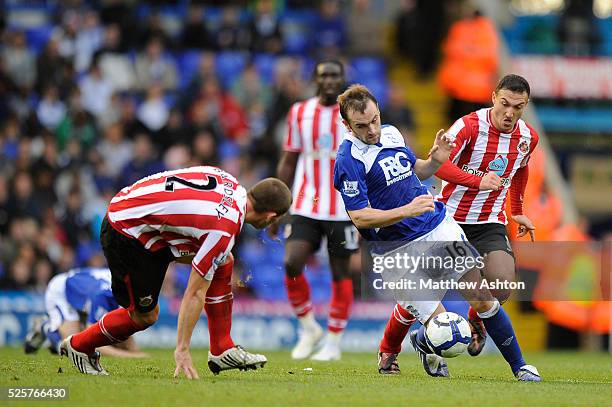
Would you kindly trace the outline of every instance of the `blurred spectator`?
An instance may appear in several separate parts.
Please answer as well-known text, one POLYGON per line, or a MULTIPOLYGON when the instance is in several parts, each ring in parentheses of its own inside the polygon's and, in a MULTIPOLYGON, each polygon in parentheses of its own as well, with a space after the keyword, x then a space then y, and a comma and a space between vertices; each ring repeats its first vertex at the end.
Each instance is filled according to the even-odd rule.
POLYGON ((71 248, 76 248, 80 240, 86 239, 89 234, 89 226, 85 218, 82 214, 82 199, 78 187, 73 187, 66 198, 65 205, 60 209, 59 222, 66 235, 67 241, 71 248))
POLYGON ((210 119, 215 118, 214 122, 217 123, 221 134, 230 139, 236 140, 244 138, 248 135, 248 127, 246 115, 242 108, 230 94, 222 90, 218 81, 214 78, 208 78, 203 84, 201 88, 199 97, 194 103, 191 108, 192 116, 196 125, 206 124, 195 120, 207 118, 210 119))
POLYGON ((75 64, 76 50, 76 38, 78 31, 78 14, 76 10, 70 9, 72 10, 66 10, 61 17, 61 25, 55 28, 52 38, 58 42, 58 49, 61 56, 70 60, 71 64, 75 64))
POLYGON ((56 85, 60 90, 60 95, 66 98, 68 90, 68 83, 72 84, 73 80, 74 72, 71 61, 59 54, 59 44, 57 39, 51 38, 48 42, 43 50, 38 56, 36 61, 37 81, 36 88, 41 94, 45 86, 50 85, 56 85))
POLYGON ((6 177, 0 172, 0 236, 5 236, 8 230, 9 218, 8 198, 9 196, 8 185, 6 177))
POLYGON ((0 56, 5 60, 8 75, 17 86, 28 89, 34 86, 36 78, 36 71, 35 56, 27 47, 25 35, 24 31, 15 31, 6 33, 8 38, 0 56))
POLYGON ((217 147, 214 135, 210 131, 203 129, 196 133, 193 143, 193 156, 192 160, 195 165, 219 165, 217 154, 217 147))
POLYGON ((402 0, 400 11, 395 21, 396 29, 395 46, 403 55, 413 59, 421 76, 431 75, 436 67, 440 45, 445 27, 444 20, 446 2, 442 1, 420 0, 402 0))
POLYGON ((86 10, 82 16, 82 22, 77 33, 75 41, 75 67, 78 72, 82 72, 87 70, 91 64, 94 53, 103 46, 104 30, 101 26, 97 12, 90 10, 86 10))
POLYGON ((180 96, 179 105, 183 110, 188 108, 198 96, 199 90, 206 79, 211 78, 217 78, 216 59, 216 55, 211 52, 203 52, 198 63, 198 69, 189 80, 189 83, 180 96))
POLYGON ((31 175, 27 172, 21 171, 16 173, 12 180, 12 186, 7 205, 7 210, 9 217, 9 219, 23 217, 30 217, 40 221, 42 215, 39 203, 34 194, 33 181, 31 175))
POLYGON ((135 74, 133 66, 128 56, 124 54, 121 45, 121 32, 120 27, 116 24, 112 24, 105 28, 103 45, 98 51, 95 56, 95 60, 99 65, 104 77, 108 78, 113 87, 117 91, 131 90, 134 86, 135 78, 135 74))
POLYGON ((182 111, 176 108, 170 109, 170 112, 166 126, 160 131, 151 135, 154 145, 162 154, 170 147, 175 144, 190 144, 192 141, 194 132, 195 132, 193 125, 187 122, 184 118, 182 111))
POLYGON ((361 55, 382 55, 384 50, 385 32, 384 34, 385 25, 381 23, 381 16, 374 12, 370 0, 353 0, 350 9, 346 16, 348 39, 348 51, 350 55, 358 56, 361 55))
POLYGON ((163 90, 159 84, 154 84, 148 88, 146 99, 138 108, 137 115, 138 120, 151 132, 157 132, 165 126, 168 120, 169 114, 169 110, 164 100, 163 90))
POLYGON ((115 123, 107 127, 104 132, 104 137, 96 146, 96 152, 101 155, 103 170, 103 175, 116 179, 125 165, 133 159, 133 148, 132 143, 126 140, 124 134, 124 129, 120 123, 115 123))
POLYGON ((105 77, 103 75, 98 64, 93 63, 91 66, 87 75, 80 81, 79 86, 81 93, 82 104, 84 109, 96 117, 101 116, 108 108, 113 92, 113 88, 111 82, 105 77))
POLYGON ((134 9, 137 3, 124 0, 100 0, 100 17, 105 26, 116 25, 120 30, 121 36, 120 49, 124 51, 128 49, 135 44, 139 31, 134 28, 138 27, 138 22, 135 16, 134 9))
POLYGON ((247 28, 246 28, 241 24, 240 19, 239 9, 235 7, 227 6, 223 8, 220 25, 217 31, 216 40, 217 48, 220 50, 248 50, 250 45, 250 34, 247 28))
POLYGON ((48 259, 43 258, 39 258, 34 265, 33 270, 33 290, 38 293, 45 293, 47 285, 49 281, 53 275, 53 269, 51 264, 48 259))
POLYGON ((576 56, 587 56, 592 55, 597 49, 601 42, 601 37, 593 10, 593 0, 567 0, 566 6, 559 19, 557 30, 558 38, 564 54, 576 56))
POLYGON ((404 92, 402 88, 398 86, 390 86, 387 103, 381 114, 383 122, 397 127, 404 138, 406 145, 414 148, 413 140, 415 125, 412 111, 408 107, 404 92))
POLYGON ((58 90, 54 85, 48 85, 43 89, 42 98, 38 105, 37 112, 37 117, 39 122, 48 129, 53 131, 65 116, 66 112, 66 108, 63 102, 59 99, 58 90))
POLYGON ((314 23, 312 31, 317 34, 313 37, 311 53, 316 57, 321 58, 336 57, 343 54, 347 42, 345 22, 340 10, 339 0, 322 0, 318 18, 314 23))
POLYGON ((28 266, 24 260, 16 259, 10 266, 7 274, 0 282, 0 288, 6 290, 27 290, 33 285, 33 280, 28 266))
POLYGON ((57 198, 54 188, 54 182, 60 170, 59 163, 59 159, 55 139, 51 134, 47 134, 43 139, 43 150, 41 155, 31 166, 30 171, 33 177, 36 198, 43 211, 48 208, 52 208, 56 204, 57 198))
POLYGON ((135 65, 136 75, 136 79, 138 83, 138 88, 144 91, 154 84, 160 84, 164 90, 174 90, 177 85, 177 72, 173 60, 164 56, 164 48, 162 40, 158 37, 153 37, 147 42, 145 50, 137 56, 135 65))
POLYGON ((283 38, 279 19, 274 8, 274 2, 271 0, 258 0, 256 4, 254 13, 249 25, 250 37, 251 42, 250 47, 251 51, 258 53, 264 53, 277 54, 282 50, 283 38))
POLYGON ((240 77, 233 85, 231 89, 232 95, 241 106, 246 107, 256 103, 265 106, 269 105, 271 96, 270 89, 262 80, 254 64, 250 64, 245 69, 240 77))
POLYGON ((118 188, 132 184, 141 179, 149 175, 164 171, 165 169, 162 162, 157 159, 157 153, 154 148, 148 135, 144 133, 138 133, 134 139, 134 154, 132 160, 125 165, 121 171, 118 188))
POLYGON ((146 21, 141 33, 138 44, 137 43, 138 48, 145 48, 153 39, 160 41, 162 48, 172 48, 172 40, 164 29, 162 17, 161 13, 157 10, 153 10, 146 19, 146 21))
MULTIPOLYGON (((78 143, 79 151, 84 151, 93 145, 96 138, 95 124, 92 116, 88 112, 84 110, 82 100, 80 88, 74 87, 71 93, 68 102, 68 111, 65 117, 59 124, 56 130, 57 141, 60 151, 64 151, 72 140, 78 143)), ((73 143, 73 148, 76 146, 73 143)))
POLYGON ((215 48, 215 40, 213 35, 208 30, 204 21, 204 8, 199 5, 190 5, 188 12, 187 19, 184 26, 182 34, 182 40, 181 44, 183 48, 191 48, 211 50, 215 48))
POLYGON ((450 106, 448 114, 448 119, 450 123, 463 116, 482 107, 488 106, 491 101, 491 94, 495 87, 498 77, 498 41, 497 32, 492 22, 486 17, 482 16, 470 1, 464 1, 461 8, 462 18, 451 26, 442 48, 443 58, 439 73, 439 81, 442 88, 450 99, 450 106))

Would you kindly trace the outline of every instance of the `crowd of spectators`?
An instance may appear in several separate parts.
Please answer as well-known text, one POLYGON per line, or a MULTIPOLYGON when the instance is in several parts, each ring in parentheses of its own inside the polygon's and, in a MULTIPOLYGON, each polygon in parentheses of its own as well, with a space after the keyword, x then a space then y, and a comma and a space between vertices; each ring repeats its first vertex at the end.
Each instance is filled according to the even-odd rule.
MULTIPOLYGON (((246 187, 273 173, 286 115, 291 103, 313 94, 309 82, 313 59, 346 55, 353 49, 357 52, 376 52, 367 44, 349 41, 347 30, 359 31, 359 27, 349 27, 340 6, 347 8, 347 2, 324 0, 315 8, 313 26, 321 31, 299 56, 287 51, 287 41, 279 7, 308 7, 311 2, 258 0, 245 7, 238 2, 220 2, 212 8, 207 2, 141 2, 117 0, 70 0, 58 2, 33 1, 46 8, 50 32, 42 43, 35 43, 27 29, 12 23, 10 13, 3 13, 0 23, 2 43, 0 50, 0 289, 26 289, 42 292, 51 276, 77 266, 104 266, 98 242, 99 227, 110 199, 119 189, 151 173, 194 165, 219 165, 237 176, 246 187), (239 52, 244 65, 233 77, 227 77, 227 64, 218 69, 220 53, 239 52), (185 7, 185 17, 178 26, 169 24, 159 3, 185 7), (261 55, 275 59, 267 79, 254 62, 261 55), (207 19, 208 12, 215 12, 217 17, 207 19)), ((362 15, 362 20, 372 25, 366 11, 370 2, 359 0, 350 12, 362 15)))

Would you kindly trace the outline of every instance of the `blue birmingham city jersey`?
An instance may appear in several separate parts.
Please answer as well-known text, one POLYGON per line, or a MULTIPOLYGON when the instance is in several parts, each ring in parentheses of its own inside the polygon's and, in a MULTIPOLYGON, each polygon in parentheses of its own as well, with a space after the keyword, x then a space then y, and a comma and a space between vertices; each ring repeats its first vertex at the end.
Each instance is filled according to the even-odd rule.
POLYGON ((66 279, 65 293, 67 302, 75 309, 82 312, 89 313, 91 306, 92 299, 100 293, 111 289, 111 274, 109 269, 99 268, 83 268, 69 271, 69 275, 66 279))
MULTIPOLYGON (((374 145, 365 144, 351 134, 347 134, 338 151, 334 169, 334 186, 341 194, 347 211, 357 210, 369 207, 382 210, 394 209, 409 203, 419 195, 430 194, 413 171, 416 160, 414 153, 407 147, 401 134, 394 126, 382 126, 380 142, 374 145)), ((374 229, 359 229, 360 233, 367 241, 412 241, 428 233, 441 223, 445 216, 445 204, 435 201, 435 212, 428 212, 417 217, 408 218, 387 227, 374 229)))

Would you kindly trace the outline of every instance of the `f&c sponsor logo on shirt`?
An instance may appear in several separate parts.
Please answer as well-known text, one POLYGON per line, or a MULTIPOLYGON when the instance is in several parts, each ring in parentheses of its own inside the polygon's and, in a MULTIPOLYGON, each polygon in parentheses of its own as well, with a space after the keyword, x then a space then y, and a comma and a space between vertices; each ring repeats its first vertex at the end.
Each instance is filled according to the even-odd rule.
POLYGON ((406 154, 400 151, 393 156, 390 156, 380 160, 378 162, 384 173, 387 182, 387 186, 391 185, 412 175, 411 164, 406 154), (405 164, 401 162, 405 160, 405 164))

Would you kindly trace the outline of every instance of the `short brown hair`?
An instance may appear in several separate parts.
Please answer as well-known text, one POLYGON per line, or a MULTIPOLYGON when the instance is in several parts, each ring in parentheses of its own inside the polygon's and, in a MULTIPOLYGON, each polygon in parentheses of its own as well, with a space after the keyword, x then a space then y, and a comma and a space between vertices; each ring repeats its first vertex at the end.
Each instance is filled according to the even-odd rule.
POLYGON ((266 178, 250 188, 247 194, 252 203, 254 210, 259 213, 274 212, 278 215, 284 215, 289 209, 292 202, 292 195, 290 189, 283 182, 276 178, 266 178))
POLYGON ((348 111, 356 111, 362 113, 366 110, 368 100, 373 101, 378 107, 378 102, 374 96, 371 93, 368 88, 360 84, 352 85, 337 98, 340 109, 340 114, 344 120, 349 121, 348 116, 348 111))
POLYGON ((530 97, 530 86, 528 82, 524 77, 514 74, 509 74, 500 79, 495 89, 495 93, 498 93, 501 89, 506 89, 516 93, 526 93, 528 98, 530 97))

